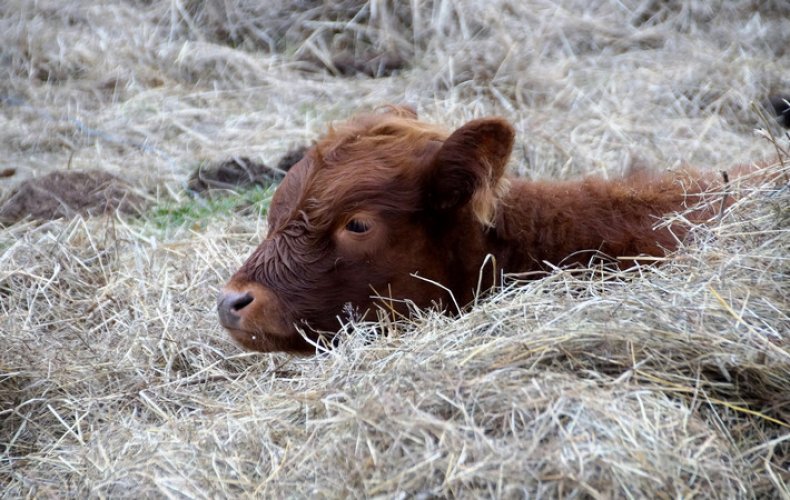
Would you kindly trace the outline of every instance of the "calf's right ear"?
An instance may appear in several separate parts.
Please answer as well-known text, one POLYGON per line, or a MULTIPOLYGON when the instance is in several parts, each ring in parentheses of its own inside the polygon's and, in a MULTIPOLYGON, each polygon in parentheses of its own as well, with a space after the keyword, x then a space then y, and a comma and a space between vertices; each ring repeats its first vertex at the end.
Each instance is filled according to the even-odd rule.
POLYGON ((471 121, 459 128, 447 138, 432 160, 426 184, 425 201, 429 208, 439 211, 447 211, 471 203, 475 214, 480 221, 487 225, 491 223, 507 163, 513 147, 515 133, 511 125, 503 118, 486 118, 471 121))

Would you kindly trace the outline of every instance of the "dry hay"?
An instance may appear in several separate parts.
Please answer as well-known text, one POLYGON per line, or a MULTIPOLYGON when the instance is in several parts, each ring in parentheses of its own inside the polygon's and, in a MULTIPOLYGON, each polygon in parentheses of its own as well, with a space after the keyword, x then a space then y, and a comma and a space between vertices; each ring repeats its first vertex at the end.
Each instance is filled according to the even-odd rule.
POLYGON ((145 189, 159 202, 180 201, 193 166, 215 158, 260 158, 271 165, 295 144, 309 143, 329 120, 388 102, 411 102, 429 120, 456 125, 474 116, 503 113, 519 130, 513 169, 530 177, 563 177, 589 172, 616 176, 635 160, 667 168, 685 162, 717 170, 762 159, 776 178, 757 187, 732 185, 740 200, 659 266, 625 272, 555 270, 543 279, 511 286, 456 319, 419 311, 411 321, 379 325, 348 325, 336 350, 306 359, 241 352, 218 327, 213 305, 216 291, 266 232, 263 215, 218 215, 199 227, 161 227, 144 217, 74 218, 35 225, 23 222, 0 230, 0 475, 4 497, 421 496, 496 496, 765 498, 790 496, 790 344, 788 138, 755 104, 789 89, 786 2, 527 1, 461 2, 271 2, 280 9, 267 25, 268 8, 252 2, 9 2, 0 5, 0 49, 7 77, 1 80, 0 170, 16 169, 0 186, 4 189, 71 163, 74 169, 100 167, 145 189), (393 46, 409 62, 390 78, 343 77, 305 67, 306 52, 325 60, 351 52, 383 54, 393 46))

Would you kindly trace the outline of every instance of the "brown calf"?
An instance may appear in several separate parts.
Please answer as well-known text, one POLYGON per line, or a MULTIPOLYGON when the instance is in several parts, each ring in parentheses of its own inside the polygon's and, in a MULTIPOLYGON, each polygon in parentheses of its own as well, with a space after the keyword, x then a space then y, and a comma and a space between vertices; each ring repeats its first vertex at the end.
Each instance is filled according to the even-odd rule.
MULTIPOLYGON (((534 182, 507 177, 505 170, 514 141, 514 129, 502 118, 475 119, 450 134, 421 122, 409 110, 395 109, 385 114, 364 115, 331 129, 288 173, 274 195, 268 216, 268 235, 221 292, 218 301, 219 320, 237 342, 252 350, 306 352, 316 349, 296 329, 315 340, 321 331, 333 333, 350 310, 365 318, 375 317, 377 309, 408 314, 407 300, 419 307, 451 308, 471 302, 481 281, 489 287, 504 273, 522 273, 544 269, 549 265, 587 264, 597 255, 609 256, 621 264, 633 264, 635 255, 662 256, 684 237, 687 227, 654 228, 662 215, 696 205, 708 187, 700 176, 691 172, 653 176, 640 172, 612 182, 596 178, 562 182, 534 182), (490 254, 497 267, 482 264, 490 254)), ((708 210, 696 210, 689 217, 698 221, 711 216, 708 210)))

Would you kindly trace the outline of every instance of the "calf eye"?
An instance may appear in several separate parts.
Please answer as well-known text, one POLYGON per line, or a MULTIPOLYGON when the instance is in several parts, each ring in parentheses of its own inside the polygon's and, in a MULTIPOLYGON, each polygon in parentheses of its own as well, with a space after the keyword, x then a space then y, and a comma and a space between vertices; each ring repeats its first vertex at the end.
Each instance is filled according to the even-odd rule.
POLYGON ((356 233, 363 233, 367 232, 369 228, 367 224, 359 220, 352 219, 346 224, 345 229, 348 231, 356 233))

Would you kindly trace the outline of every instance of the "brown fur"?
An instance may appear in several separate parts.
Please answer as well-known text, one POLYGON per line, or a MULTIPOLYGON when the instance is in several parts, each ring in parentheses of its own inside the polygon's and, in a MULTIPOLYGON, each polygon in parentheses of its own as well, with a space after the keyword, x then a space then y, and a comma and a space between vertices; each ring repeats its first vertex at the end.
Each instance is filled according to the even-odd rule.
MULTIPOLYGON (((481 266, 490 253, 495 259, 497 270, 487 265, 482 284, 496 284, 501 272, 522 273, 546 269, 550 265, 588 264, 595 256, 606 255, 622 265, 632 265, 635 256, 662 256, 684 238, 687 227, 654 228, 663 215, 695 205, 709 186, 696 172, 652 176, 639 170, 615 182, 596 178, 562 182, 534 182, 506 177, 505 169, 515 137, 512 127, 502 118, 473 120, 451 134, 418 121, 411 110, 395 108, 384 114, 363 115, 332 129, 289 172, 275 194, 269 213, 269 234, 222 291, 219 303, 221 322, 242 345, 253 350, 306 352, 315 349, 297 332, 297 327, 309 338, 316 339, 319 331, 334 332, 350 310, 362 317, 374 317, 377 309, 404 314, 409 313, 405 299, 422 308, 434 306, 455 311, 454 304, 469 304, 479 286, 481 266)), ((712 215, 706 210, 691 211, 692 220, 702 220, 712 215)))

